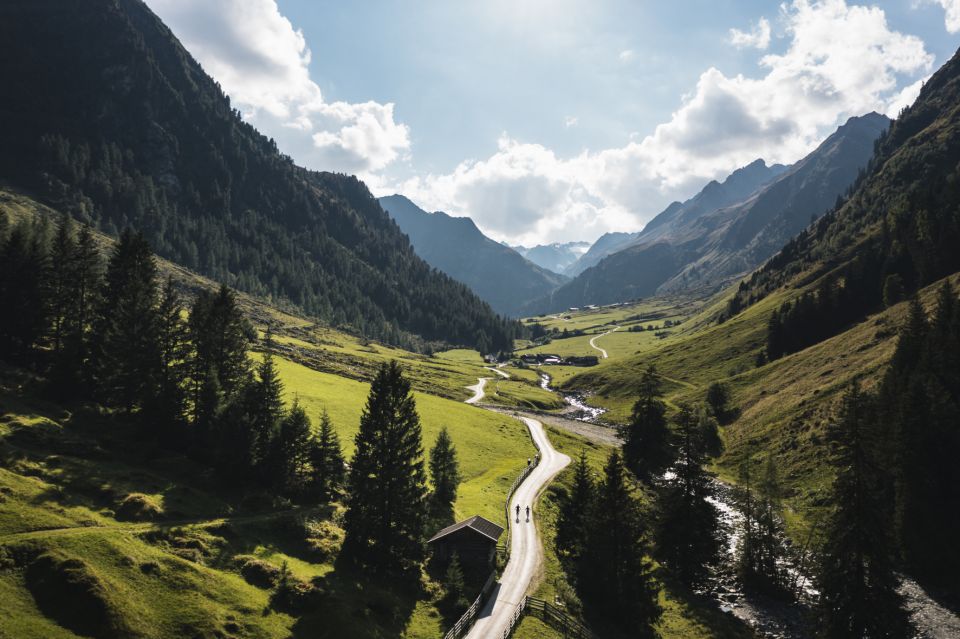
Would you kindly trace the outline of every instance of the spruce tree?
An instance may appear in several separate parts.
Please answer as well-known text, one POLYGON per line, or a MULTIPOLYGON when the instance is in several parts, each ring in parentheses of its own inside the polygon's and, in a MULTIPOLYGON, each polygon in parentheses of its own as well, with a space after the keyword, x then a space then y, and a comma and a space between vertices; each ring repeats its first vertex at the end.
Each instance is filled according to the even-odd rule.
POLYGON ((0 356, 15 363, 26 364, 32 361, 32 349, 44 334, 46 329, 48 313, 47 305, 48 299, 44 292, 44 286, 48 265, 46 248, 41 230, 37 226, 22 222, 13 227, 0 249, 0 296, 6 307, 6 311, 0 314, 0 356))
POLYGON ((724 384, 720 382, 713 382, 707 390, 706 401, 712 415, 716 419, 719 424, 726 424, 732 416, 732 412, 729 405, 730 399, 730 395, 729 388, 724 384))
POLYGON ((691 587, 702 586, 709 574, 709 570, 719 562, 724 539, 716 507, 707 499, 715 494, 710 478, 702 466, 705 456, 698 411, 689 405, 682 405, 674 420, 678 436, 679 455, 673 467, 674 475, 660 488, 658 497, 657 540, 658 554, 684 584, 691 587))
POLYGON ((435 442, 429 453, 429 469, 434 489, 430 495, 430 505, 432 524, 442 526, 453 522, 453 506, 456 499, 458 486, 462 479, 460 473, 456 450, 447 430, 444 426, 439 433, 435 442))
POLYGON ((828 639, 854 637, 871 638, 908 636, 908 624, 901 597, 897 591, 899 580, 894 571, 894 561, 887 517, 881 500, 883 479, 878 463, 876 433, 870 402, 855 382, 844 397, 839 421, 832 433, 836 449, 836 477, 833 488, 834 511, 826 527, 818 583, 821 593, 821 635, 828 639))
POLYGON ((191 360, 191 375, 195 407, 208 371, 215 370, 217 377, 217 384, 225 399, 229 401, 244 390, 249 379, 250 367, 247 351, 254 331, 242 314, 237 304, 234 292, 222 284, 216 293, 201 291, 193 304, 188 322, 188 331, 194 351, 191 360))
POLYGON ((271 459, 271 450, 281 422, 284 417, 284 410, 282 398, 283 387, 277 371, 271 350, 272 338, 268 332, 263 358, 257 369, 257 381, 253 384, 251 401, 249 407, 254 428, 254 458, 260 466, 265 477, 272 477, 283 470, 276 465, 281 460, 271 459), (274 468, 268 468, 272 464, 274 468))
POLYGON ((343 485, 345 474, 345 463, 338 435, 334 429, 328 413, 325 409, 321 415, 319 427, 312 440, 311 449, 311 466, 312 472, 311 481, 314 491, 322 501, 327 502, 334 496, 343 485))
POLYGON ((276 484, 286 495, 295 496, 301 494, 306 487, 309 479, 310 461, 311 424, 309 418, 297 400, 280 423, 278 438, 279 458, 276 465, 279 471, 276 484))
POLYGON ((157 348, 159 357, 157 386, 158 392, 151 411, 151 418, 160 428, 165 430, 165 442, 180 448, 187 443, 180 440, 186 409, 186 394, 184 384, 186 373, 188 350, 185 323, 182 316, 183 305, 171 277, 167 278, 161 292, 157 313, 157 348))
POLYGON ((71 308, 67 320, 64 339, 65 343, 63 356, 64 368, 69 372, 72 383, 77 384, 76 395, 85 395, 92 388, 93 374, 91 364, 92 332, 102 289, 103 271, 103 261, 91 229, 87 226, 82 226, 78 235, 71 267, 68 295, 71 301, 71 308))
POLYGON ((98 395, 104 403, 131 411, 144 406, 156 396, 159 364, 158 340, 159 320, 157 312, 157 269, 151 249, 142 235, 127 230, 121 236, 111 253, 106 272, 102 297, 96 320, 96 335, 94 351, 94 372, 98 395))
POLYGON ((51 326, 51 344, 54 357, 59 358, 63 350, 65 329, 71 312, 69 290, 76 250, 72 220, 65 214, 59 224, 50 248, 50 265, 46 293, 50 301, 49 306, 51 326))
POLYGON ((618 434, 623 443, 624 463, 641 478, 649 478, 663 472, 671 463, 673 453, 670 443, 670 434, 665 415, 666 407, 661 398, 660 381, 652 363, 644 372, 640 380, 638 398, 633 407, 630 422, 619 430, 618 434))
POLYGON ((595 486, 587 460, 585 451, 581 451, 574 473, 573 485, 561 501, 557 522, 556 545, 557 550, 569 573, 575 577, 586 542, 588 530, 592 526, 593 504, 595 497, 595 486))
POLYGON ((422 560, 426 487, 420 422, 409 384, 395 360, 381 367, 372 383, 366 406, 362 414, 349 476, 350 489, 345 520, 345 539, 341 556, 357 565, 365 566, 376 572, 385 573, 403 571, 422 560))
POLYGON ((603 479, 598 486, 578 572, 577 589, 592 627, 608 629, 614 635, 636 637, 653 636, 653 626, 662 614, 658 601, 658 588, 653 576, 653 568, 646 555, 645 533, 637 500, 632 493, 619 452, 613 451, 608 458, 603 479))

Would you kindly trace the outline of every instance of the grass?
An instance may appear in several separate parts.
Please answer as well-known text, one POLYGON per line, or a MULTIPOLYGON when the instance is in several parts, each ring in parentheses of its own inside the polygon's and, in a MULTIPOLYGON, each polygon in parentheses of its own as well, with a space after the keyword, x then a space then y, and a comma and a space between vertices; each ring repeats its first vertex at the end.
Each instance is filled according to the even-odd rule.
MULTIPOLYGON (((422 423, 425 449, 430 447, 442 427, 447 426, 457 450, 464 479, 455 508, 458 518, 478 514, 498 522, 502 515, 503 501, 507 489, 535 450, 524 425, 516 419, 447 399, 418 392, 415 396, 422 423)), ((285 386, 285 396, 288 402, 297 398, 316 424, 320 413, 327 409, 340 437, 347 457, 352 455, 354 438, 359 428, 359 420, 369 392, 369 384, 326 373, 315 371, 294 362, 277 358, 278 369, 285 386)))

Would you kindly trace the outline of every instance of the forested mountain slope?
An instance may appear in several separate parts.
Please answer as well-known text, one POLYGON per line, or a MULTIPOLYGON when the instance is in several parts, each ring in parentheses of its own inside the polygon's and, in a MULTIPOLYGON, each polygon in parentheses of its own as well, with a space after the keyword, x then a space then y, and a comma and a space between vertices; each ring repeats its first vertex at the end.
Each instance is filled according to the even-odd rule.
POLYGON ((890 121, 876 113, 851 119, 809 155, 787 170, 780 166, 768 167, 758 161, 734 173, 722 184, 712 182, 698 195, 684 203, 672 205, 651 222, 629 245, 608 256, 554 293, 550 299, 539 302, 534 310, 550 310, 593 303, 602 304, 650 295, 658 291, 675 290, 722 282, 724 278, 748 271, 760 264, 815 218, 827 211, 854 181, 871 156, 874 142, 890 121))
POLYGON ((78 218, 112 234, 131 226, 143 232, 160 255, 248 292, 293 302, 306 312, 335 325, 348 325, 369 335, 395 342, 413 343, 410 334, 457 344, 509 347, 512 325, 498 317, 464 286, 435 271, 417 257, 409 243, 361 182, 352 176, 307 171, 279 152, 275 144, 244 122, 219 87, 140 0, 92 0, 88 2, 14 0, 0 5, 0 74, 4 79, 4 98, 0 103, 0 179, 30 190, 78 218))
POLYGON ((509 316, 514 316, 527 301, 549 293, 567 279, 543 268, 526 259, 516 251, 485 236, 470 218, 453 217, 441 212, 428 213, 400 194, 378 199, 381 205, 408 236, 417 254, 429 264, 466 285, 497 312, 509 316))

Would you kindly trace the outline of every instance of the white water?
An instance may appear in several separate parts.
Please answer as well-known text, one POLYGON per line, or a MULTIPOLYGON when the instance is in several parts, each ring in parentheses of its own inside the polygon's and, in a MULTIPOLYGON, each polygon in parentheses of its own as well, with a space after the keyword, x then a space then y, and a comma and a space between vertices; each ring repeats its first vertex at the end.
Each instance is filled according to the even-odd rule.
POLYGON ((569 393, 564 393, 550 387, 550 376, 541 372, 541 387, 545 390, 559 394, 562 398, 572 409, 570 417, 579 421, 589 422, 594 423, 605 411, 605 409, 587 405, 580 395, 569 393))

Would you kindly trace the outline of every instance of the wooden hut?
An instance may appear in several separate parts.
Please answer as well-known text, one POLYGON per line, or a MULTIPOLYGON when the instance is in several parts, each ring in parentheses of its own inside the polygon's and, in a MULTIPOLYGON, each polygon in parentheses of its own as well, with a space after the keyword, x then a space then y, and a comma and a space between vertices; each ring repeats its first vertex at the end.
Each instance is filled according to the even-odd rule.
POLYGON ((462 564, 489 564, 494 558, 498 541, 504 531, 502 527, 480 516, 476 515, 463 521, 456 523, 441 530, 427 541, 431 548, 434 558, 443 561, 449 560, 456 552, 462 564))

